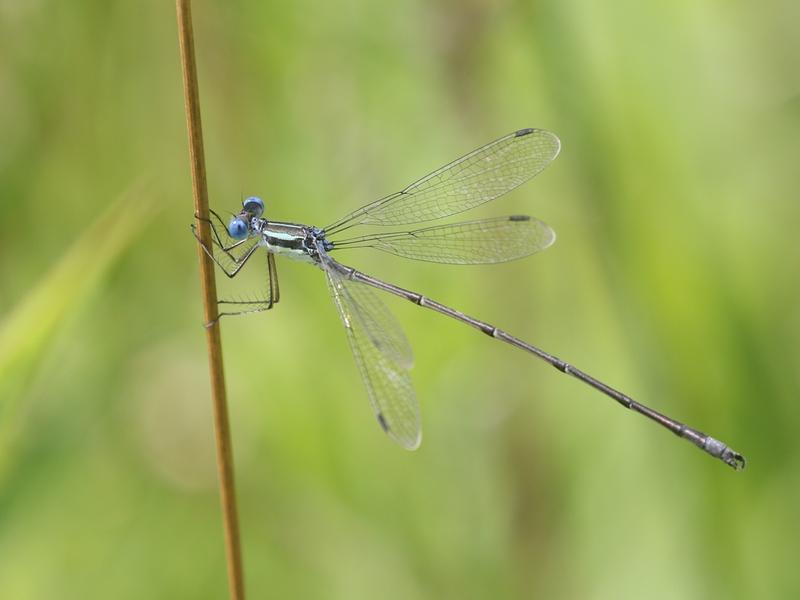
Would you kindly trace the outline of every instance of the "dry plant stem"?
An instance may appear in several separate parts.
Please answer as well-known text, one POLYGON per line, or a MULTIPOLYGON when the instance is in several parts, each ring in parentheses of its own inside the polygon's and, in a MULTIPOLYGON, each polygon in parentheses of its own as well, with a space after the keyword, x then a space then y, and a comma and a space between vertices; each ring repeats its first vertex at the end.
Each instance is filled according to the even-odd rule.
MULTIPOLYGON (((243 600, 245 596, 239 531, 235 492, 232 449, 226 396, 218 314, 214 266, 211 260, 198 244, 205 323, 212 324, 205 329, 207 341, 216 436, 218 470, 225 536, 230 595, 232 600, 243 600)), ((203 245, 211 247, 211 233, 207 222, 208 216, 208 197, 204 156, 190 0, 176 0, 179 39, 185 97, 185 109, 187 122, 195 212, 201 219, 197 221, 200 239, 203 245)))

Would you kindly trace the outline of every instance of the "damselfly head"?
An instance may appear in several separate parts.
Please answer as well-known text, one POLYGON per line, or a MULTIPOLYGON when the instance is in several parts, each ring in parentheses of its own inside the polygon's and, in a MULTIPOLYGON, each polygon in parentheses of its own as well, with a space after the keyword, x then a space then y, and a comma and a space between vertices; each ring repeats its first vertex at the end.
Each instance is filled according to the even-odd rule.
POLYGON ((252 217, 258 218, 263 214, 264 208, 264 204, 263 200, 258 197, 253 196, 246 198, 243 202, 243 211, 247 213, 252 217))
POLYGON ((249 233, 249 220, 246 215, 239 215, 232 218, 228 226, 228 233, 230 237, 236 240, 241 240, 247 237, 249 233))

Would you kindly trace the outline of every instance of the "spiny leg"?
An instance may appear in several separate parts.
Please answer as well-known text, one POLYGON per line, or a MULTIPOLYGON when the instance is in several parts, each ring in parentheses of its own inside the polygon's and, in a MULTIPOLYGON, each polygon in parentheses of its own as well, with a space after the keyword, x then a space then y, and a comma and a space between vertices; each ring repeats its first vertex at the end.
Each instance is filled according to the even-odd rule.
POLYGON ((268 252, 268 270, 270 294, 273 304, 277 304, 280 299, 280 291, 277 270, 274 254, 268 252))
MULTIPOLYGON (((212 243, 230 258, 233 262, 238 264, 240 257, 237 258, 231 251, 245 243, 247 238, 232 243, 226 246, 221 237, 213 221, 209 219, 202 218, 195 214, 195 219, 208 223, 211 229, 213 236, 212 243)), ((228 238, 227 229, 218 214, 214 211, 210 210, 211 214, 215 217, 222 227, 225 232, 226 238, 228 238)), ((194 224, 192 224, 192 230, 196 238, 199 238, 194 224)))
POLYGON ((237 306, 249 306, 249 308, 237 311, 218 313, 217 318, 206 325, 208 327, 212 326, 223 316, 238 316, 258 312, 262 312, 273 308, 280 298, 277 270, 273 254, 268 253, 267 257, 268 275, 267 280, 268 284, 267 299, 241 300, 219 300, 218 304, 232 305, 237 306))
POLYGON ((214 255, 213 250, 208 248, 200 239, 193 225, 192 230, 193 234, 204 251, 229 278, 234 278, 250 258, 259 247, 258 243, 252 238, 248 238, 243 241, 250 241, 252 244, 242 256, 238 257, 232 256, 228 253, 225 254, 230 257, 235 267, 229 271, 227 267, 214 255))
MULTIPOLYGON (((215 236, 220 249, 227 253, 230 250, 240 245, 244 240, 235 241, 226 247, 213 222, 209 219, 208 221, 215 236)), ((215 218, 224 232, 226 239, 230 238, 231 239, 228 233, 228 229, 224 222, 218 214, 213 209, 209 209, 210 214, 215 218)))

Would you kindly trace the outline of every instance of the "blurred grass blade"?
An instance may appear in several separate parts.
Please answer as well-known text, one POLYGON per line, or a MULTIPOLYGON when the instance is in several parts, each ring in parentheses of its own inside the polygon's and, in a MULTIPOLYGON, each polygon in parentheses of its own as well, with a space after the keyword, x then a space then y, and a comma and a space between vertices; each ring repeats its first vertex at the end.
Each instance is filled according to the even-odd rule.
POLYGON ((0 479, 5 470, 14 436, 22 428, 21 405, 28 384, 32 379, 41 360, 58 330, 69 315, 86 300, 101 278, 120 255, 131 243, 143 226, 152 216, 155 205, 152 194, 143 193, 147 184, 140 180, 122 194, 93 222, 80 235, 41 279, 0 322, 0 479))

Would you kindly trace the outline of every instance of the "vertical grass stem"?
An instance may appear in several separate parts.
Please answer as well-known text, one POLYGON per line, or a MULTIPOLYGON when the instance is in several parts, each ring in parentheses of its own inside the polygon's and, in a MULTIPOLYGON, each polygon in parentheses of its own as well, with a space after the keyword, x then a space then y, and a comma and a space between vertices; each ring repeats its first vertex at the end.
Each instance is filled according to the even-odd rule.
MULTIPOLYGON (((217 319, 217 302, 214 266, 211 260, 198 245, 198 251, 205 323, 213 323, 206 329, 217 452, 217 456, 230 594, 232 600, 244 600, 244 582, 235 490, 232 447, 227 405, 219 323, 217 319)), ((178 31, 183 78, 195 213, 203 219, 208 219, 208 196, 204 156, 197 75, 190 0, 176 0, 178 31)), ((207 222, 200 219, 197 223, 201 241, 207 247, 211 247, 211 233, 207 222)))

